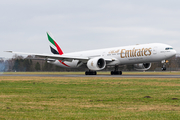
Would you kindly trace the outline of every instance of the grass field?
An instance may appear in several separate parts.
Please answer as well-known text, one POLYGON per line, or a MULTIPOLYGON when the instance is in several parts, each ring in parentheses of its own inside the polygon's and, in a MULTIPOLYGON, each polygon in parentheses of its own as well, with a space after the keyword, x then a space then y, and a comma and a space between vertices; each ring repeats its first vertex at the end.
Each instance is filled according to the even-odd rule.
POLYGON ((166 120, 170 119, 176 120, 180 119, 180 78, 112 78, 99 78, 94 77, 90 78, 86 77, 81 78, 65 77, 0 77, 0 119, 18 119, 16 120, 25 119, 92 119, 96 120, 103 119, 141 119, 143 120, 147 119, 151 120, 153 119, 166 120))

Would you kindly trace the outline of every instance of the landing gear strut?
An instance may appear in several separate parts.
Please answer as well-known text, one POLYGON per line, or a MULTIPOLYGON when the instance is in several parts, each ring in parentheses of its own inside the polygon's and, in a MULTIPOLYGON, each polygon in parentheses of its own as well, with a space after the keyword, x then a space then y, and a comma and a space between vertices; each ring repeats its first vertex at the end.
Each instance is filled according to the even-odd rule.
POLYGON ((166 71, 166 65, 169 61, 168 60, 164 60, 163 62, 162 60, 163 66, 162 67, 162 71, 166 71))
POLYGON ((166 63, 164 63, 162 69, 162 71, 166 71, 166 63))
POLYGON ((122 71, 118 71, 118 66, 116 64, 115 69, 114 71, 111 71, 111 75, 122 75, 122 71))
POLYGON ((85 75, 97 75, 97 72, 95 71, 89 71, 91 70, 87 71, 86 70, 85 75))

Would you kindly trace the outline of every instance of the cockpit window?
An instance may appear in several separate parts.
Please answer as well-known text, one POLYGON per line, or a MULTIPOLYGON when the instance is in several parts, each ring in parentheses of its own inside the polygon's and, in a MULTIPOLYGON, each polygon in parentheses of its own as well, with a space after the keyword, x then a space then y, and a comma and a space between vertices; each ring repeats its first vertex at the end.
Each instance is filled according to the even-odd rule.
POLYGON ((173 50, 173 48, 165 48, 165 50, 173 50))

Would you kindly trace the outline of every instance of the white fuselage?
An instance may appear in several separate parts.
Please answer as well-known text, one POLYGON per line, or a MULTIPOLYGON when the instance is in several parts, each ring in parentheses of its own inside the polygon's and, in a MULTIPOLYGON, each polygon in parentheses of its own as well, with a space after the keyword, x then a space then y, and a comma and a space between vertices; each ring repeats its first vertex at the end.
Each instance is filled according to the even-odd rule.
MULTIPOLYGON (((152 43, 150 44, 145 44, 128 46, 118 47, 102 49, 93 50, 77 52, 69 53, 64 54, 64 55, 69 56, 79 56, 91 58, 98 57, 105 59, 111 59, 112 61, 107 63, 107 65, 119 65, 130 64, 147 63, 158 62, 164 60, 166 60, 172 57, 176 54, 176 51, 170 46, 166 44, 158 43, 152 43)), ((66 61, 62 61, 66 64, 71 68, 73 68, 77 67, 78 60, 73 60, 72 62, 66 61)), ((68 67, 57 61, 57 60, 54 62, 50 62, 50 63, 63 67, 68 67)))

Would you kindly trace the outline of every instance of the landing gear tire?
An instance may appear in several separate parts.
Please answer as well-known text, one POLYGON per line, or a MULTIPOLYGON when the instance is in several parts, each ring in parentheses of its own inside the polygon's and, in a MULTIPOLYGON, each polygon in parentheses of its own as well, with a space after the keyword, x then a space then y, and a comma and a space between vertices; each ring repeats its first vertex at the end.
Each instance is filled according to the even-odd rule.
POLYGON ((86 70, 85 75, 97 75, 97 72, 95 71, 87 71, 86 70))
POLYGON ((122 75, 122 71, 111 71, 111 75, 122 75))
POLYGON ((166 71, 166 67, 162 67, 162 71, 166 71))

